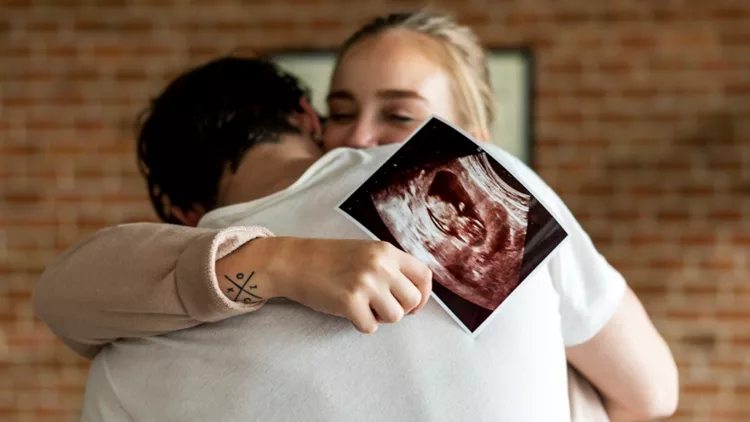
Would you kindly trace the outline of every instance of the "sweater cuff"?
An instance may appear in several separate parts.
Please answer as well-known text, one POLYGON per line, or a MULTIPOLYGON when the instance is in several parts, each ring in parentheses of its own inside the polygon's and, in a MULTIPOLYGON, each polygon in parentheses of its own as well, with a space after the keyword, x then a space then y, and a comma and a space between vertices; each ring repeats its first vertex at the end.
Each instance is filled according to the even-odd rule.
POLYGON ((217 321, 259 309, 265 302, 249 305, 232 301, 221 292, 215 273, 215 265, 216 261, 228 255, 251 240, 261 237, 272 237, 273 233, 263 227, 232 227, 216 232, 210 232, 202 235, 193 241, 189 247, 181 254, 178 260, 175 274, 177 291, 188 315, 199 321, 206 322, 217 321))

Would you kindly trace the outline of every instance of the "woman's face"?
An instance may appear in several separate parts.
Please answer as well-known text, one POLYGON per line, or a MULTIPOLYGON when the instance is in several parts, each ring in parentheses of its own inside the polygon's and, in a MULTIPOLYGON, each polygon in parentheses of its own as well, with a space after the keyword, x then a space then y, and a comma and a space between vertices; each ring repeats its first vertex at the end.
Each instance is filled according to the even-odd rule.
POLYGON ((356 42, 342 57, 332 78, 331 89, 327 99, 329 116, 324 133, 324 148, 329 149, 343 146, 362 148, 404 141, 420 124, 433 114, 452 122, 456 121, 451 88, 451 79, 437 60, 423 51, 436 51, 436 42, 422 35, 402 30, 395 30, 356 42))

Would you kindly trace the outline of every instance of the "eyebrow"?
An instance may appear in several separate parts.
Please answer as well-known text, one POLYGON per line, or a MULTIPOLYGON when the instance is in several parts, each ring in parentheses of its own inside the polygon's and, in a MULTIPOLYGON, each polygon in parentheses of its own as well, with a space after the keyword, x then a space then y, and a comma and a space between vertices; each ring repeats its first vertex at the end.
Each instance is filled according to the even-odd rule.
MULTIPOLYGON (((377 91, 376 95, 381 98, 386 99, 415 99, 426 102, 426 99, 415 91, 410 90, 392 89, 383 90, 377 91)), ((346 90, 337 90, 329 93, 327 97, 327 102, 335 99, 346 100, 354 100, 352 93, 346 90)))

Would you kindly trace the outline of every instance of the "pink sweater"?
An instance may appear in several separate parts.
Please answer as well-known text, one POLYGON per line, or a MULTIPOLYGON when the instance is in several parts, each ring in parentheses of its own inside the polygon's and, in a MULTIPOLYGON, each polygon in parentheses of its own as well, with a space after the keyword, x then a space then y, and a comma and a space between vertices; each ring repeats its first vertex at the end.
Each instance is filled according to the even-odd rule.
MULTIPOLYGON (((254 238, 273 235, 261 227, 232 227, 220 231, 153 223, 135 223, 104 229, 83 240, 49 265, 36 286, 33 303, 35 312, 65 344, 82 356, 91 359, 107 344, 121 338, 154 336, 192 327, 207 322, 217 321, 258 309, 260 305, 250 306, 230 301, 219 290, 214 268, 215 262, 254 238)), ((569 391, 573 421, 604 422, 608 419, 600 398, 591 385, 569 366, 569 391)))

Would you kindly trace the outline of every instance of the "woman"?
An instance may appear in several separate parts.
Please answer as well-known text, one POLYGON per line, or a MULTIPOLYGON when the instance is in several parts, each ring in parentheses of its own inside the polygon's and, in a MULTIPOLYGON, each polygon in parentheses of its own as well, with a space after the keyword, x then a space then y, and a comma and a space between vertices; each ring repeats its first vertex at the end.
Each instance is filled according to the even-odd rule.
MULTIPOLYGON (((434 113, 456 123, 482 140, 487 140, 492 116, 492 103, 482 51, 470 31, 457 25, 449 17, 433 14, 397 15, 377 20, 360 31, 344 44, 332 81, 329 98, 330 118, 325 131, 324 144, 329 148, 340 146, 366 147, 388 143, 400 142, 429 115, 434 113)), ((613 357, 604 352, 592 355, 590 348, 576 349, 577 345, 570 344, 568 351, 571 362, 580 367, 604 393, 610 415, 613 420, 667 413, 672 403, 669 398, 652 403, 637 394, 638 387, 649 387, 648 381, 626 366, 611 371, 601 370, 607 365, 589 365, 592 360, 608 361, 613 357), (650 408, 640 409, 640 414, 633 409, 645 404, 650 408), (612 372, 622 377, 611 377, 612 372), (622 381, 631 381, 624 386, 622 381)), ((630 351, 637 357, 650 352, 663 358, 665 354, 663 345, 652 327, 646 324, 645 344, 640 345, 642 350, 630 351)), ((628 307, 624 315, 640 311, 635 317, 643 319, 642 310, 630 291, 626 296, 628 307)), ((196 222, 195 216, 176 209, 174 215, 188 225, 196 222)), ((598 342, 622 339, 615 331, 607 330, 598 342)), ((66 275, 52 271, 44 275, 48 279, 65 279, 66 275)), ((175 325, 161 332, 165 332, 196 324, 192 322, 184 326, 175 325)), ((625 364, 643 362, 636 359, 625 364)), ((583 343, 589 339, 577 339, 583 343)))

